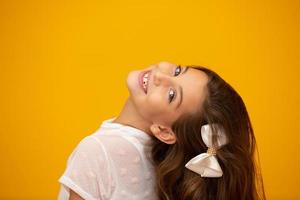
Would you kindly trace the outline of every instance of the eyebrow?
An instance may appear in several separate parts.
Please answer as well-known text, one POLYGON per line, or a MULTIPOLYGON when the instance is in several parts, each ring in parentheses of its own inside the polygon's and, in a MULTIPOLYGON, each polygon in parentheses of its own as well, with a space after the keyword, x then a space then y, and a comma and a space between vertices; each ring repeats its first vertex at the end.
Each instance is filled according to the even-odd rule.
MULTIPOLYGON (((179 84, 179 88, 180 96, 179 103, 177 104, 176 109, 180 106, 183 100, 183 91, 181 86, 179 84)), ((189 67, 185 67, 184 71, 180 74, 182 75, 188 71, 189 67)))

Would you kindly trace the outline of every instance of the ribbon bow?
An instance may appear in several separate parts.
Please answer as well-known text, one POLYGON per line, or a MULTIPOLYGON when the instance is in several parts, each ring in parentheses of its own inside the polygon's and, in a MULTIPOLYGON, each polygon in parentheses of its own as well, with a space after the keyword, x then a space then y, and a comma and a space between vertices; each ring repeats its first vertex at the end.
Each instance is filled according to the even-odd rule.
POLYGON ((216 126, 217 134, 217 146, 213 146, 212 143, 212 130, 210 125, 208 124, 202 126, 201 129, 201 134, 203 142, 205 143, 208 148, 207 152, 206 153, 202 153, 193 158, 187 163, 186 163, 185 167, 201 175, 201 177, 221 177, 223 173, 216 156, 216 152, 218 148, 227 143, 226 135, 225 134, 222 128, 222 127, 215 123, 211 125, 216 126))

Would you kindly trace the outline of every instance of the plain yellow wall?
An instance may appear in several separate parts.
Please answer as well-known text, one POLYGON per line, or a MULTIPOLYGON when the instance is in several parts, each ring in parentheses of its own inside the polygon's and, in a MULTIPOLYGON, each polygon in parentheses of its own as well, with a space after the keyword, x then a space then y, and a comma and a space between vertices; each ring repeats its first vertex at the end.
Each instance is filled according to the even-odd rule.
POLYGON ((57 1, 47 0, 10 1, 0 0, 0 7, 0 147, 1 158, 0 173, 1 180, 0 191, 0 199, 39 199, 48 200, 57 198, 59 187, 58 179, 64 170, 68 156, 82 138, 94 132, 104 120, 118 114, 128 94, 125 83, 128 72, 135 69, 141 69, 151 64, 164 60, 181 64, 196 64, 206 66, 216 71, 238 91, 245 101, 257 138, 266 191, 268 199, 300 199, 299 186, 299 133, 299 67, 299 26, 300 22, 299 1, 262 0, 242 1, 170 1, 155 0, 147 1, 136 0, 116 1, 57 1))

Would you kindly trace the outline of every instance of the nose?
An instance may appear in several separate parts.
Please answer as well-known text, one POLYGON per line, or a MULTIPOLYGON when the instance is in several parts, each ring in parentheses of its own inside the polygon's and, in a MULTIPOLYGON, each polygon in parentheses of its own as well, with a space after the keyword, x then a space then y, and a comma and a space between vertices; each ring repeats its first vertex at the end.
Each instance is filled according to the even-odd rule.
POLYGON ((170 81, 170 76, 167 74, 163 72, 158 69, 156 69, 155 71, 154 69, 153 79, 154 85, 159 86, 161 84, 168 84, 170 81))

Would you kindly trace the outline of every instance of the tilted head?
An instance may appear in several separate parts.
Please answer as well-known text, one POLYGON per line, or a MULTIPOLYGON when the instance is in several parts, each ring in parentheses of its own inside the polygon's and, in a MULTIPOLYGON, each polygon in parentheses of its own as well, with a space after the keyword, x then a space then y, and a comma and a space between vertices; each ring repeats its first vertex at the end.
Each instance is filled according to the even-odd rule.
POLYGON ((201 107, 207 94, 206 88, 208 77, 205 72, 185 66, 182 66, 167 62, 161 62, 145 69, 131 72, 128 76, 127 83, 132 101, 137 109, 136 109, 140 116, 150 125, 150 129, 153 135, 165 143, 171 144, 176 142, 176 138, 171 127, 177 119, 185 114, 197 113, 201 107))

